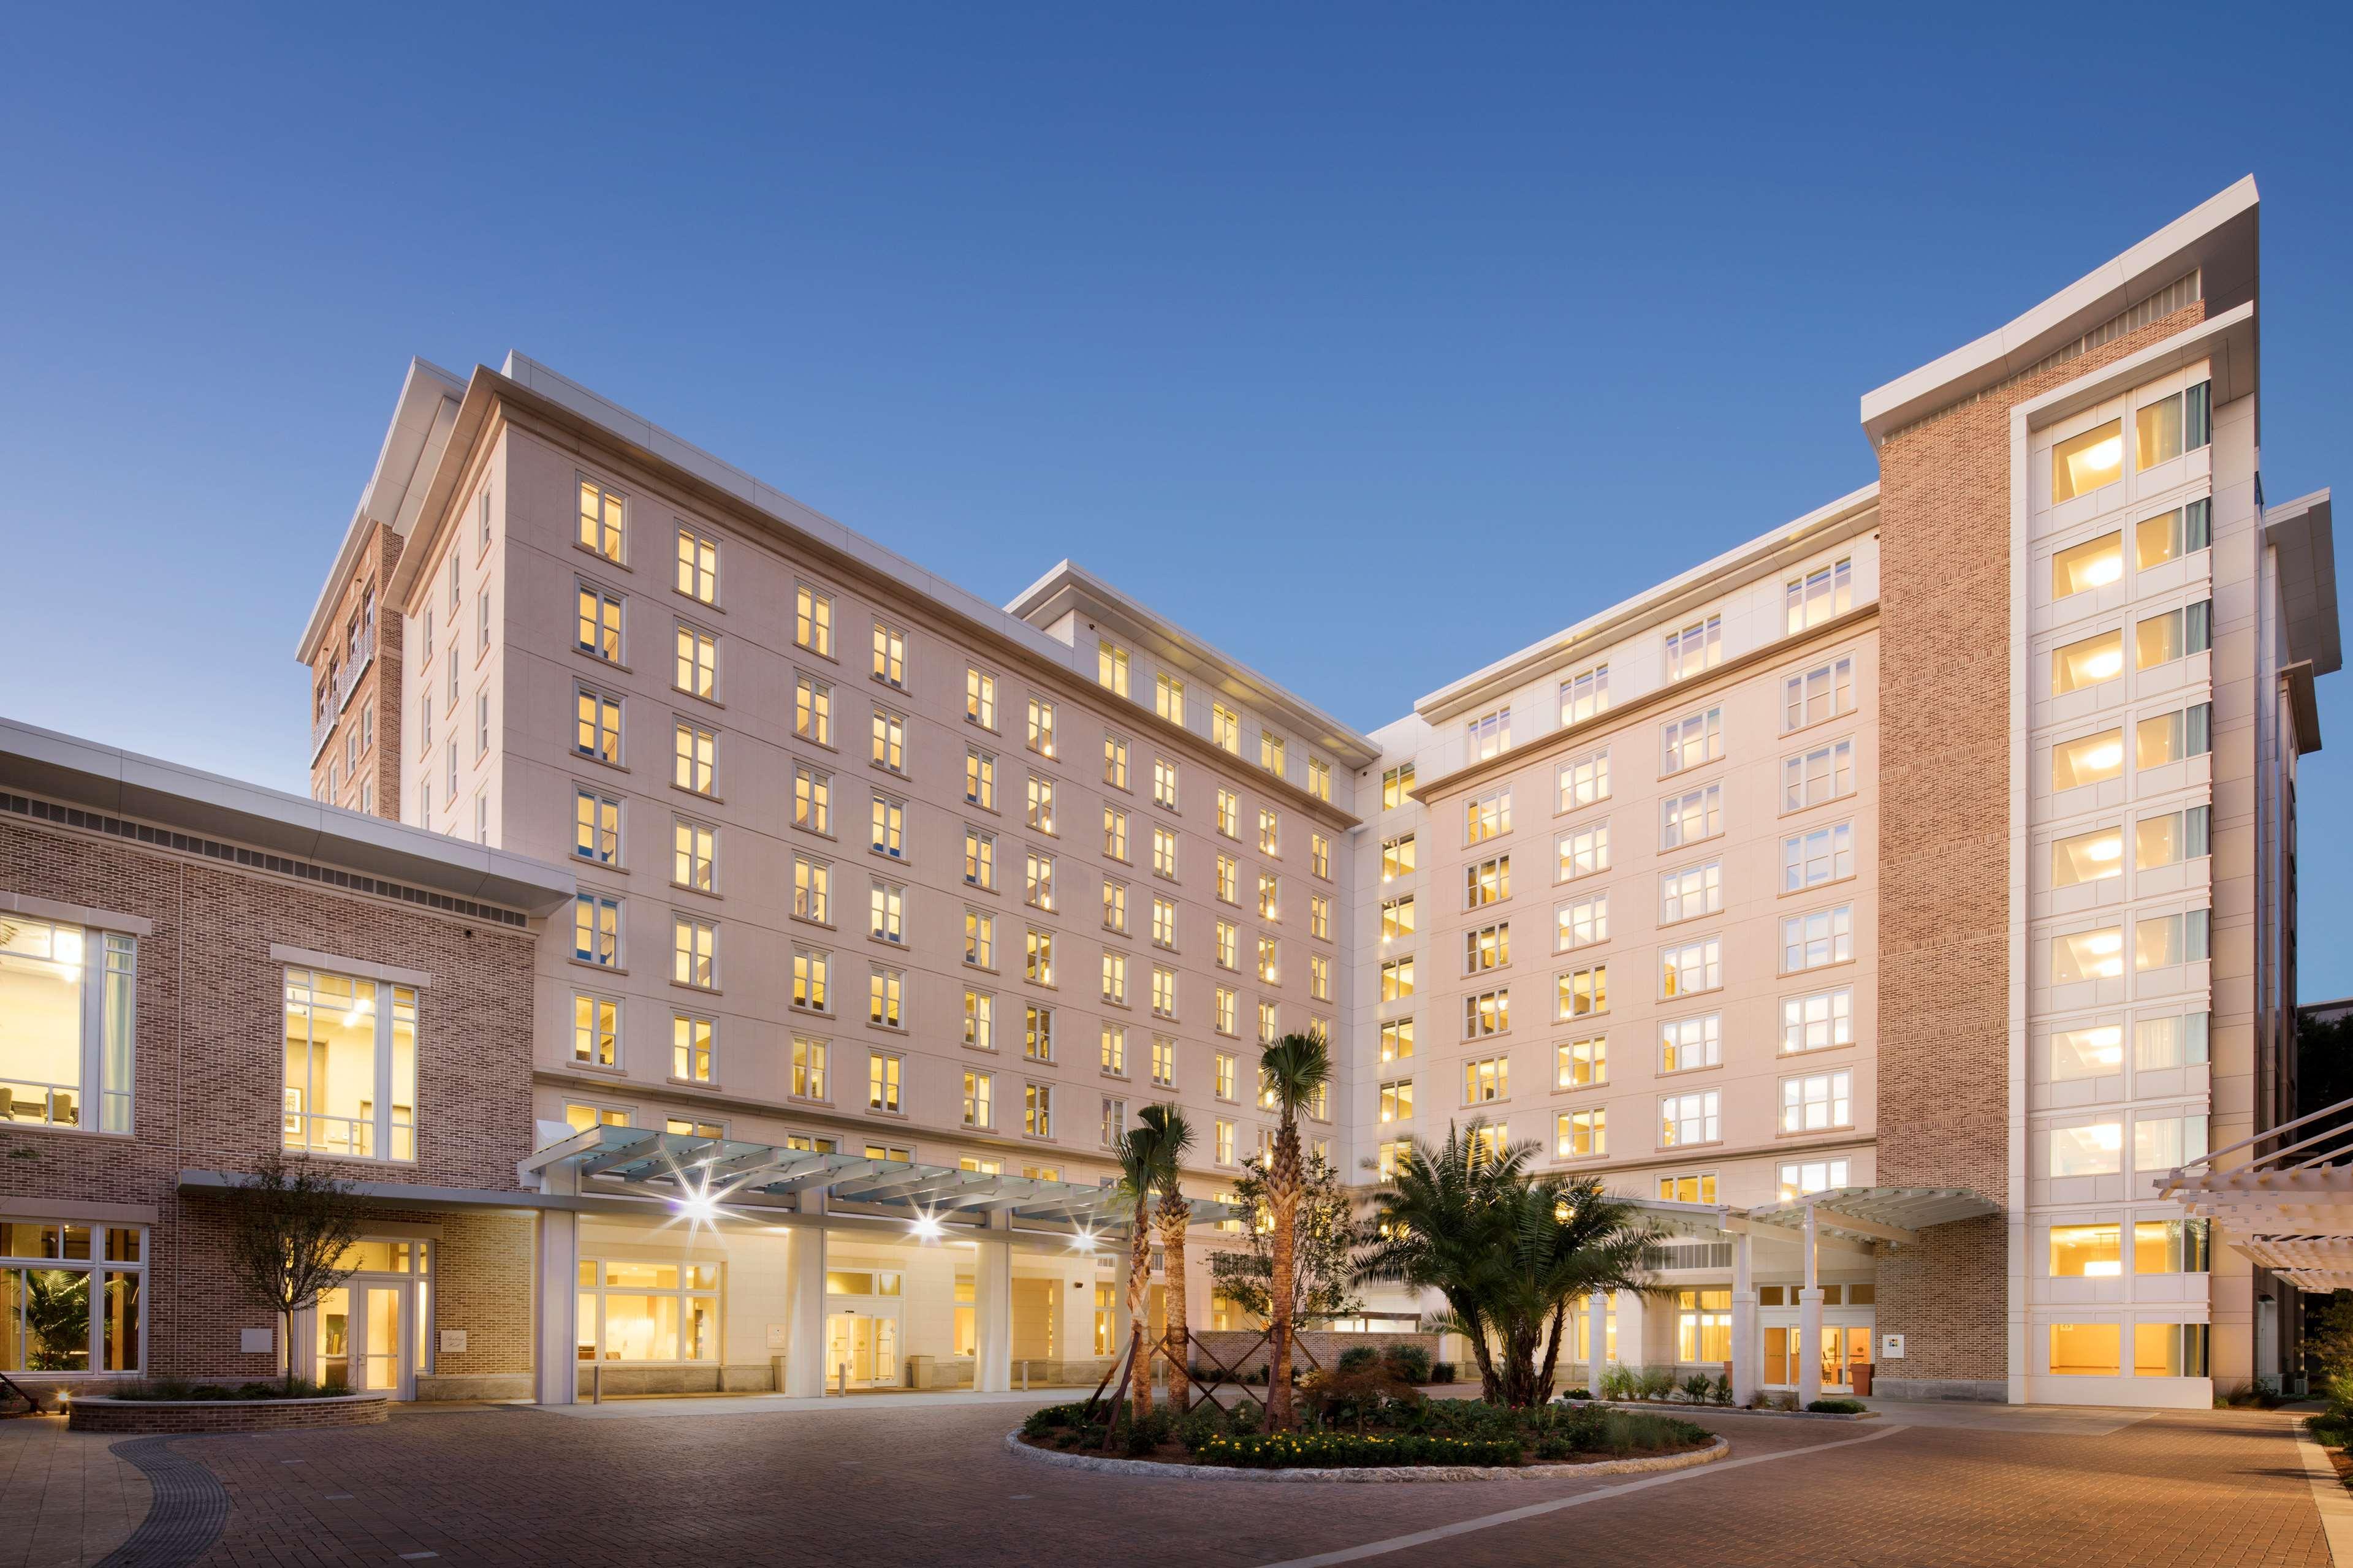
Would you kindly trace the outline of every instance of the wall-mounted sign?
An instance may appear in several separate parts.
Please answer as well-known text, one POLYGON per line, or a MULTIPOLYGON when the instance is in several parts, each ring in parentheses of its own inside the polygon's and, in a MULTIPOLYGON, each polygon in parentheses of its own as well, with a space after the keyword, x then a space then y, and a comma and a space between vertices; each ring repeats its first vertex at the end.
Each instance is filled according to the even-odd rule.
POLYGON ((468 1348, 468 1331, 460 1329, 444 1329, 439 1331, 439 1349, 444 1352, 465 1352, 468 1348))
POLYGON ((1885 1361, 1900 1360, 1905 1358, 1905 1335, 1901 1333, 1885 1333, 1881 1336, 1881 1360, 1885 1361))
POLYGON ((271 1353, 275 1348, 275 1329, 268 1327, 259 1328, 244 1328, 239 1331, 240 1352, 248 1354, 271 1353))

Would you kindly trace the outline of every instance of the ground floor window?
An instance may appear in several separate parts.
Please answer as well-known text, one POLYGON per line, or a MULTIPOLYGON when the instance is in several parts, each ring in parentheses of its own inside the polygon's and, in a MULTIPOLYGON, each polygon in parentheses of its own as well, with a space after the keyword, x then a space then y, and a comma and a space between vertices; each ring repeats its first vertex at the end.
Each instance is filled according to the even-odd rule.
POLYGON ((0 1370, 11 1372, 137 1372, 142 1367, 145 1237, 142 1229, 78 1223, 11 1220, 0 1225, 0 1370))
POLYGON ((2119 1323, 2049 1325, 2050 1371, 2055 1376, 2208 1376, 2209 1326, 2203 1323, 2143 1322, 2126 1328, 2119 1323), (2122 1362, 2128 1331, 2133 1363, 2128 1367, 2122 1362))
POLYGON ((716 1361, 721 1265, 700 1263, 681 1264, 584 1259, 578 1264, 578 1359, 630 1362, 716 1361))
POLYGON ((1726 1362, 1731 1356, 1731 1292, 1727 1289, 1684 1289, 1678 1292, 1678 1360, 1685 1363, 1726 1362))
MULTIPOLYGON (((1588 1363, 1593 1360, 1590 1342, 1592 1298, 1588 1295, 1577 1301, 1574 1309, 1574 1325, 1577 1359, 1588 1363)), ((1618 1360, 1618 1323, 1614 1293, 1605 1300, 1602 1358, 1606 1363, 1618 1360)))
POLYGON ((2121 1326, 2114 1324, 2053 1324, 2050 1326, 2050 1369, 2054 1375, 2118 1375, 2121 1371, 2121 1326))
MULTIPOLYGON (((1117 1353, 1117 1347, 1113 1344, 1116 1308, 1114 1295, 1115 1286, 1097 1283, 1093 1288, 1093 1341, 1095 1356, 1106 1356, 1117 1353)), ((1212 1328, 1222 1329, 1234 1326, 1232 1303, 1225 1298, 1212 1295, 1212 1328), (1225 1301, 1226 1318, 1220 1319, 1218 1303, 1225 1301)))
POLYGON ((2178 1376, 2202 1377, 2208 1375, 2208 1325, 2204 1323, 2143 1323, 2134 1326, 2135 1365, 2133 1370, 2136 1376, 2178 1376))

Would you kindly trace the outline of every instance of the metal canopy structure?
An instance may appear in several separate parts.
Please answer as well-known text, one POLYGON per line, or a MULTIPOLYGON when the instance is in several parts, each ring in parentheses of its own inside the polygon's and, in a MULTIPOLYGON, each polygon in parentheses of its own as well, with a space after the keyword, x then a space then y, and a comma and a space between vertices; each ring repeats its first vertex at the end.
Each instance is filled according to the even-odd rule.
MULTIPOLYGON (((679 1207, 765 1204, 818 1193, 828 1205, 854 1204, 949 1221, 1007 1212, 1014 1223, 1098 1228, 1129 1224, 1134 1205, 1113 1185, 1092 1185, 1031 1177, 1012 1177, 951 1167, 601 1124, 540 1149, 517 1165, 526 1181, 568 1172, 581 1194, 657 1199, 679 1207)), ((1241 1211, 1218 1201, 1193 1199, 1190 1208, 1194 1224, 1245 1218, 1241 1211)))
POLYGON ((2179 1203, 2189 1215, 2210 1220, 2236 1249, 2305 1291, 2323 1292, 2353 1287, 2353 1100, 2318 1110, 2178 1167, 2159 1187, 2159 1195, 2179 1203))
POLYGON ((1967 1189, 1949 1187, 1852 1187, 1829 1190, 1746 1211, 1744 1217, 1751 1223, 1802 1232, 1810 1209, 1818 1231, 1861 1242, 1898 1246, 1916 1244, 1920 1229, 1994 1213, 1998 1205, 1991 1200, 1967 1189))

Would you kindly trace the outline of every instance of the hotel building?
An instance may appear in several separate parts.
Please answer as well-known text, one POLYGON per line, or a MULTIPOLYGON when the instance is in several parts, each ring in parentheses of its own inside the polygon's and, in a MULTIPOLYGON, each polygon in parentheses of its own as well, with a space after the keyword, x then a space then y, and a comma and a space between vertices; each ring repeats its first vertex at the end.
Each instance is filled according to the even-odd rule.
MULTIPOLYGON (((1616 1363, 1730 1371, 1742 1391, 1841 1389, 1869 1365, 1882 1394, 2187 1406, 2292 1365, 2293 1292, 2156 1192, 2167 1172, 2287 1115, 2295 997, 2295 767, 2319 742, 2314 680, 2339 663, 2327 493, 2267 503, 2259 473, 2256 192, 2245 180, 2006 325, 1862 398, 1877 481, 1511 653, 1365 735, 1068 562, 995 607, 520 354, 461 378, 417 361, 299 648, 312 675, 314 796, 570 879, 553 916, 526 920, 530 1025, 497 1040, 528 1081, 507 1203, 530 1217, 530 1288, 433 1302, 435 1329, 495 1337, 528 1321, 537 1396, 633 1391, 1092 1381, 1125 1332, 1118 1269, 1095 1245, 1113 1139, 1144 1103, 1177 1101, 1195 1125, 1192 1323, 1238 1327, 1206 1271, 1235 1179, 1272 1134, 1253 1082, 1260 1042, 1295 1030, 1332 1039, 1338 1075, 1304 1134, 1357 1180, 1478 1119, 1554 1170, 1597 1174, 1673 1234, 1654 1258, 1667 1293, 1586 1302, 1567 1375, 1616 1363)), ((414 1179, 396 1146, 354 1147, 273 1094, 253 1114, 370 1183, 414 1179)), ((1426 1303, 1374 1291, 1365 1325, 1410 1320, 1426 1303)), ((31 866, 0 889, 56 900, 31 866)))

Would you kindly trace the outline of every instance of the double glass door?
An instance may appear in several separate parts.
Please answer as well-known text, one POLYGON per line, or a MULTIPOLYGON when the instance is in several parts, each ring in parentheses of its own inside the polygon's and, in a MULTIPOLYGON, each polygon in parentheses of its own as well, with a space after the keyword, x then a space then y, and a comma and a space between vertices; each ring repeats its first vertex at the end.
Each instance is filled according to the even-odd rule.
POLYGON ((864 1311, 837 1311, 828 1315, 827 1383, 836 1387, 846 1378, 848 1386, 870 1388, 896 1386, 899 1383, 898 1318, 895 1311, 880 1314, 864 1311))
POLYGON ((410 1351, 416 1336, 409 1330, 415 1316, 412 1282, 364 1281, 356 1278, 322 1296, 314 1310, 317 1380, 325 1385, 360 1391, 385 1391, 404 1401, 414 1397, 416 1375, 410 1351))
MULTIPOLYGON (((1872 1326, 1825 1324, 1820 1333, 1820 1382, 1825 1390, 1848 1388, 1852 1384, 1849 1367, 1872 1360, 1872 1326)), ((1799 1386, 1799 1331, 1795 1325, 1765 1327, 1764 1381, 1768 1386, 1793 1388, 1799 1386)))

